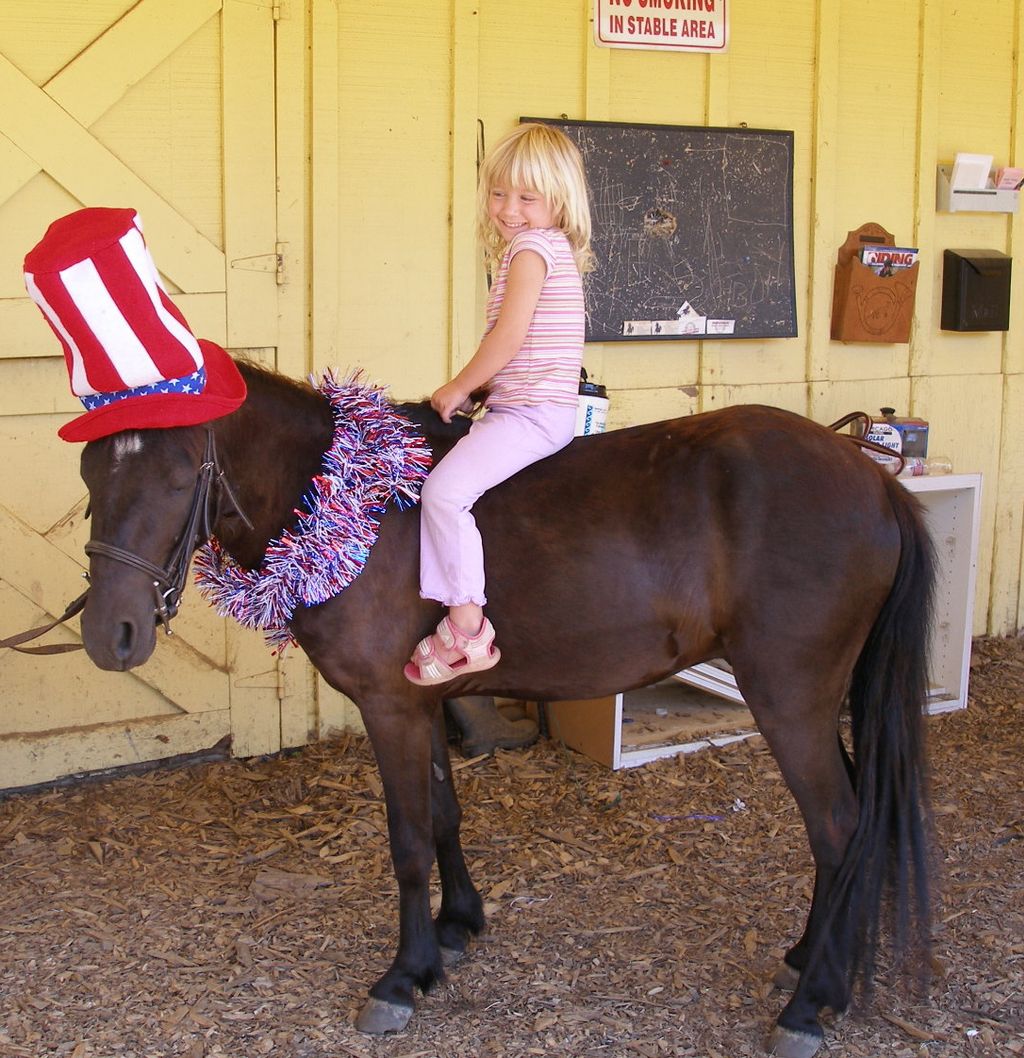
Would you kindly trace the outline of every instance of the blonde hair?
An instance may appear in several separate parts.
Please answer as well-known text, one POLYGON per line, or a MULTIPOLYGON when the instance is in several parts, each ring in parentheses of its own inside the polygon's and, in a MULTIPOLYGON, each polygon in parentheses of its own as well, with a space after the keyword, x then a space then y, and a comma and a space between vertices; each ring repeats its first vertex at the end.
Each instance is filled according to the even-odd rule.
POLYGON ((559 130, 546 124, 524 122, 507 133, 488 153, 480 169, 477 194, 478 229, 490 269, 495 269, 507 244, 488 214, 491 191, 497 186, 534 191, 543 197, 553 210, 557 226, 564 232, 572 249, 577 268, 581 275, 594 269, 594 257, 591 247, 591 222, 586 182, 581 154, 569 138, 559 130))

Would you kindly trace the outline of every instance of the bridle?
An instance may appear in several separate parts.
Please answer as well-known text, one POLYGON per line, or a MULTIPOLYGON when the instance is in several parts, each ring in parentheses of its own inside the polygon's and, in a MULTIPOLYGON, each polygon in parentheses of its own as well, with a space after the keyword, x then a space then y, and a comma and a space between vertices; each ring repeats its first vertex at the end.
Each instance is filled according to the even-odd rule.
MULTIPOLYGON (((166 635, 172 634, 170 622, 177 613, 184 590, 192 555, 198 545, 212 536, 222 500, 226 500, 250 530, 254 527, 238 502, 236 496, 219 463, 213 429, 207 424, 204 455, 200 465, 185 527, 166 565, 161 567, 123 548, 99 540, 90 540, 83 546, 87 555, 105 557, 139 570, 150 578, 155 597, 154 618, 163 625, 166 635)), ((8 647, 26 653, 44 654, 65 652, 82 648, 79 643, 37 647, 21 647, 22 643, 38 637, 78 613, 84 608, 88 594, 88 588, 51 624, 0 641, 0 647, 8 647)), ((85 580, 89 580, 89 573, 84 573, 85 580)))
POLYGON ((173 634, 169 623, 177 613, 184 590, 192 554, 198 545, 212 536, 222 496, 226 498, 250 530, 253 525, 242 510, 218 460, 214 433, 209 424, 206 428, 205 452, 199 470, 185 526, 174 550, 165 566, 161 567, 129 551, 102 541, 91 540, 83 547, 88 556, 99 555, 128 565, 150 576, 155 596, 154 616, 163 626, 166 634, 173 634))

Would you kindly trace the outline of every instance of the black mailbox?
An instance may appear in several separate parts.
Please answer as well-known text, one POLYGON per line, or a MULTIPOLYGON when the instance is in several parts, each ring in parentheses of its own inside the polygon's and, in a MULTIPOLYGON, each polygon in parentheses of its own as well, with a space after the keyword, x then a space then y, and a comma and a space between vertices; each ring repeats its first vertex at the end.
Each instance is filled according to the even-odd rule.
POLYGON ((945 330, 964 331, 980 331, 1009 330, 1010 280, 1012 258, 996 250, 958 250, 946 249, 944 253, 941 317, 941 328, 945 330))

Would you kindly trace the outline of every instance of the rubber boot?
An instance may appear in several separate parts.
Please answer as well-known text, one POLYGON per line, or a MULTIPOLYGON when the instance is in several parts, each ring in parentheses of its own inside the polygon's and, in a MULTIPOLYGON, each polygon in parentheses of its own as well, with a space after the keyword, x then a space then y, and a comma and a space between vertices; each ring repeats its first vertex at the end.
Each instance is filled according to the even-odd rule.
POLYGON ((527 713, 521 702, 515 701, 503 701, 498 707, 500 714, 510 721, 516 721, 527 717, 527 713))
POLYGON ((528 717, 517 720, 509 720, 497 708, 494 698, 489 696, 465 696, 446 700, 445 705, 461 734, 462 756, 471 757, 493 753, 495 749, 516 749, 530 745, 538 738, 538 725, 528 717))

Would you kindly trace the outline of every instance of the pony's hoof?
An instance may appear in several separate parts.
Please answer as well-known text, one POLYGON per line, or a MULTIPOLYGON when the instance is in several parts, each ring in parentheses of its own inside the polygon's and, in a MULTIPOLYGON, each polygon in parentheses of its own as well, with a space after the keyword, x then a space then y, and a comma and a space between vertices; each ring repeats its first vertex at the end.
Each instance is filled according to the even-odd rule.
POLYGON ((784 961, 776 971, 772 978, 772 982, 775 988, 784 991, 795 991, 799 983, 800 977, 800 972, 784 961))
POLYGON ((466 951, 441 945, 440 948, 442 964, 446 969, 456 966, 465 956, 466 951))
POLYGON ((824 1036, 790 1030, 776 1024, 773 1028, 768 1040, 768 1053, 783 1058, 811 1058, 818 1051, 824 1036))
POLYGON ((371 996, 360 1012, 356 1022, 356 1029, 364 1033, 377 1035, 402 1031, 406 1027, 412 1016, 414 1008, 381 1000, 371 996))

